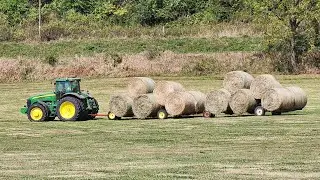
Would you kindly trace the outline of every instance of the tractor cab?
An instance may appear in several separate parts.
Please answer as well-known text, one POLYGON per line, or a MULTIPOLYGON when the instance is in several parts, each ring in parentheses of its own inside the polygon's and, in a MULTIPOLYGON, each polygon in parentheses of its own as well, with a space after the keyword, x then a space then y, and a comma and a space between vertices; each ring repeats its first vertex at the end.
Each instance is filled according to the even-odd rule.
POLYGON ((65 94, 70 93, 76 93, 80 94, 81 93, 80 88, 80 83, 81 79, 79 78, 59 78, 61 79, 57 79, 55 83, 55 92, 57 100, 61 99, 65 94))

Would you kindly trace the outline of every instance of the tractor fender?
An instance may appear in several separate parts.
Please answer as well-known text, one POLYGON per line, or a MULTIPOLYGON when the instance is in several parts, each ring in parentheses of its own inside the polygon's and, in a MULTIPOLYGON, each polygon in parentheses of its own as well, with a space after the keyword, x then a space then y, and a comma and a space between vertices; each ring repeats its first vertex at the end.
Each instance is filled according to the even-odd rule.
POLYGON ((66 93, 68 94, 64 94, 61 98, 68 96, 72 96, 82 100, 86 98, 82 95, 80 95, 76 93, 66 93))

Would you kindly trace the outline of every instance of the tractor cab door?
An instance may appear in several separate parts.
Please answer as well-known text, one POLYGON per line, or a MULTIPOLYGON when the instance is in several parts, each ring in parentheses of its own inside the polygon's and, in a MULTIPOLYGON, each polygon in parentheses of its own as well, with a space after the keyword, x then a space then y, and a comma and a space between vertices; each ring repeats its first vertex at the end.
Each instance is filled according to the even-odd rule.
POLYGON ((69 82, 65 81, 60 81, 62 82, 56 82, 55 85, 55 90, 56 98, 57 100, 61 99, 61 97, 69 91, 70 91, 71 87, 69 82))

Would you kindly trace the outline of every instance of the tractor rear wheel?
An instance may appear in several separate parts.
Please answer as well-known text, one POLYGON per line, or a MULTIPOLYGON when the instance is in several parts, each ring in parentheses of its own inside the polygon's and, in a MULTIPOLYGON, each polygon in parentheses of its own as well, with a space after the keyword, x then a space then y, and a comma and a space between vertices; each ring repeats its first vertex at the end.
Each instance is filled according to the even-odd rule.
POLYGON ((57 115, 60 120, 65 121, 71 121, 82 120, 84 117, 84 103, 80 100, 74 97, 72 97, 68 96, 70 97, 65 97, 60 100, 57 107, 57 115))
POLYGON ((41 122, 47 120, 49 112, 47 108, 40 104, 35 104, 33 105, 28 108, 27 115, 29 120, 33 122, 41 122))

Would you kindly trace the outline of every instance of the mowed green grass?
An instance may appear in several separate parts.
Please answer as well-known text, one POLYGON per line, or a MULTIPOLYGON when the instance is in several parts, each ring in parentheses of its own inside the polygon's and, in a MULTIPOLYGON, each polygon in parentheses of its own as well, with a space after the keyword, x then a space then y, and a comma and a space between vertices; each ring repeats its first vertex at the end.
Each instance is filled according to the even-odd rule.
MULTIPOLYGON (((49 179, 53 178, 62 179, 304 179, 320 179, 320 76, 276 76, 284 86, 297 85, 303 88, 308 94, 308 106, 302 111, 293 112, 277 116, 268 115, 263 117, 249 116, 238 117, 221 115, 211 119, 205 119, 199 116, 191 118, 159 120, 154 119, 144 120, 131 120, 111 121, 104 118, 82 122, 62 122, 58 121, 39 123, 32 123, 28 121, 26 116, 19 113, 19 108, 24 105, 27 97, 41 92, 50 91, 52 85, 48 82, 9 84, 0 84, 0 92, 2 96, 0 111, 0 179, 49 179)), ((123 78, 113 79, 83 79, 82 84, 82 89, 88 89, 97 99, 102 107, 100 113, 106 113, 108 109, 108 101, 111 94, 125 91, 127 79, 123 78)), ((222 87, 222 77, 169 77, 161 78, 157 77, 156 80, 172 80, 180 82, 189 90, 200 90, 205 92, 222 87)))

